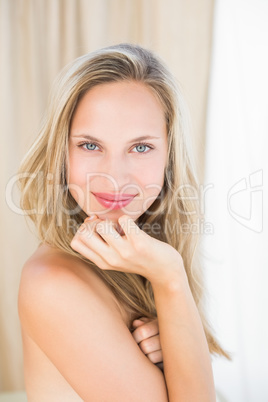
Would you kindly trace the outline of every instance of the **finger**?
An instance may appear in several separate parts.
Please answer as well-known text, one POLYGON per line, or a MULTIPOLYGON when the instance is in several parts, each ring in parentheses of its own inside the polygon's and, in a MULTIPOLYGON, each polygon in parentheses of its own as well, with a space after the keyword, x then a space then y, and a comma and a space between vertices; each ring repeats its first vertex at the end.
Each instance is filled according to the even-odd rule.
POLYGON ((92 215, 90 215, 85 218, 84 222, 91 222, 96 219, 98 218, 98 216, 94 214, 92 215))
POLYGON ((162 369, 163 369, 163 359, 162 352, 163 351, 159 350, 151 353, 147 354, 147 356, 152 363, 157 364, 158 362, 159 366, 158 367, 162 369))
POLYGON ((79 228, 76 234, 77 235, 86 236, 89 238, 95 233, 97 236, 97 233, 95 229, 96 225, 101 221, 96 215, 92 215, 94 216, 88 217, 84 220, 84 222, 79 228))
POLYGON ((143 340, 159 334, 158 322, 156 318, 155 320, 145 323, 134 330, 132 334, 137 343, 141 342, 143 340))
POLYGON ((109 267, 107 264, 100 255, 95 252, 89 247, 81 241, 82 240, 76 237, 74 237, 70 245, 76 251, 91 261, 101 269, 109 269, 109 267))
POLYGON ((126 215, 122 215, 118 220, 120 226, 125 234, 126 238, 129 239, 135 234, 140 234, 138 233, 142 232, 138 226, 136 225, 135 221, 128 216, 126 215))
POLYGON ((125 244, 125 242, 122 246, 121 241, 124 242, 121 238, 120 234, 113 228, 113 222, 109 221, 102 221, 97 219, 91 223, 87 222, 84 223, 85 227, 79 232, 78 237, 81 242, 88 247, 94 252, 100 256, 102 260, 106 263, 105 269, 116 270, 114 269, 120 270, 124 264, 121 259, 120 255, 120 251, 125 244))
POLYGON ((80 227, 77 233, 79 240, 83 242, 86 245, 91 248, 98 254, 102 256, 102 257, 107 254, 104 253, 109 253, 109 248, 107 242, 102 238, 104 237, 100 236, 96 229, 96 227, 103 222, 99 219, 95 219, 92 221, 85 221, 80 227))
POLYGON ((99 236, 108 244, 116 250, 120 250, 123 246, 124 242, 121 236, 115 228, 113 222, 107 220, 105 221, 101 221, 96 225, 95 229, 99 236))
POLYGON ((133 320, 132 327, 134 329, 135 329, 144 324, 145 323, 141 320, 135 320, 134 322, 133 320))
POLYGON ((148 322, 152 320, 153 319, 151 319, 147 317, 141 317, 141 318, 134 320, 132 324, 133 328, 134 328, 138 327, 142 325, 146 322, 148 322))
POLYGON ((153 320, 156 318, 151 318, 143 316, 137 319, 138 320, 139 320, 143 322, 148 322, 153 320))
POLYGON ((155 337, 148 338, 140 342, 139 345, 140 349, 144 352, 143 353, 147 355, 147 354, 155 352, 161 350, 161 346, 159 336, 153 336, 155 337))
POLYGON ((107 262, 102 257, 107 251, 108 246, 95 230, 96 225, 101 222, 96 215, 92 215, 94 216, 87 217, 83 223, 78 230, 71 243, 71 247, 78 252, 93 262, 99 267, 104 269, 108 269, 107 262))

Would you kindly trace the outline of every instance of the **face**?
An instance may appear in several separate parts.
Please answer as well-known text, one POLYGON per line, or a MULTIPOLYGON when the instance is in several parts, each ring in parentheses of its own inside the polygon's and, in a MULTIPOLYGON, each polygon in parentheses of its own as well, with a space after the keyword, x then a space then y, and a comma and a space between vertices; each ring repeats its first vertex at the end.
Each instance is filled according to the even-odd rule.
POLYGON ((167 136, 164 112, 160 102, 147 86, 141 83, 135 82, 118 82, 99 85, 89 90, 79 102, 73 116, 70 129, 69 145, 68 183, 70 193, 87 215, 96 214, 102 220, 108 219, 116 222, 121 215, 126 214, 135 220, 145 212, 155 200, 159 194, 164 182, 164 171, 167 160, 167 136))

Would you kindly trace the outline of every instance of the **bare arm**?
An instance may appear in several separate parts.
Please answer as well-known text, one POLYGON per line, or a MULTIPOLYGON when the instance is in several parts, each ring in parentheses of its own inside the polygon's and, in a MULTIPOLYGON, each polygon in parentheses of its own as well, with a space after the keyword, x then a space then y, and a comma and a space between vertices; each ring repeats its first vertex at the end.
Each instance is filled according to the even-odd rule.
MULTIPOLYGON (((207 343, 203 330, 201 321, 189 288, 182 289, 181 282, 178 277, 170 282, 170 286, 165 287, 153 285, 155 299, 158 316, 158 320, 151 321, 148 319, 143 319, 147 324, 141 325, 142 321, 133 333, 133 337, 140 346, 141 350, 155 363, 157 358, 161 361, 165 361, 164 371, 168 389, 169 401, 175 401, 179 400, 177 395, 183 395, 183 401, 211 401, 215 400, 212 374, 207 343), (161 339, 151 336, 158 331, 158 326, 161 334, 161 339), (173 373, 182 373, 174 378, 173 373), (205 388, 205 384, 209 384, 206 392, 205 388), (154 351, 150 355, 147 354, 150 350, 154 351), (193 381, 193 374, 197 377, 193 381), (176 317, 175 321, 172 316, 176 317)), ((160 362, 157 366, 163 370, 163 366, 160 362)))
POLYGON ((25 267, 22 275, 19 296, 19 312, 21 323, 25 331, 45 354, 84 402, 98 401, 121 402, 151 401, 164 402, 168 401, 164 377, 161 371, 142 353, 123 320, 115 300, 101 287, 97 287, 93 277, 85 281, 84 276, 88 276, 87 272, 78 273, 68 267, 68 262, 54 261, 43 261, 38 265, 34 262, 25 267))
POLYGON ((178 278, 170 278, 170 283, 163 286, 159 283, 156 284, 152 283, 157 311, 164 365, 164 369, 168 392, 170 402, 181 401, 186 402, 191 401, 206 402, 215 401, 215 393, 212 370, 207 342, 204 332, 199 314, 187 283, 182 281, 182 278, 178 274, 178 278))
POLYGON ((158 318, 166 384, 170 402, 185 402, 189 401, 212 402, 216 400, 210 356, 206 339, 199 314, 192 296, 180 254, 169 245, 152 238, 141 231, 137 231, 135 223, 125 215, 118 220, 127 235, 120 237, 111 227, 107 228, 108 223, 103 222, 96 224, 96 230, 100 235, 87 237, 87 231, 82 231, 76 237, 72 245, 79 252, 95 262, 100 268, 120 270, 126 272, 141 274, 151 281, 154 293, 158 318))

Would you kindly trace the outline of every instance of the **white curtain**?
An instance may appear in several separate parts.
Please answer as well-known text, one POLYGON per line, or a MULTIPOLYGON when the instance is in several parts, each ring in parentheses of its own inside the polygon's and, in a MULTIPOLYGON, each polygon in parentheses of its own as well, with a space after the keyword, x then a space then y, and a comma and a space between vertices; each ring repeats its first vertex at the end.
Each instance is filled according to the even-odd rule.
POLYGON ((214 29, 207 125, 205 184, 203 204, 206 218, 205 227, 210 229, 204 236, 204 248, 207 282, 210 293, 210 313, 223 346, 233 354, 233 362, 228 362, 223 359, 215 359, 213 365, 217 389, 230 402, 268 402, 268 394, 268 260, 267 200, 268 146, 268 1, 260 0, 217 0, 215 4, 214 29))

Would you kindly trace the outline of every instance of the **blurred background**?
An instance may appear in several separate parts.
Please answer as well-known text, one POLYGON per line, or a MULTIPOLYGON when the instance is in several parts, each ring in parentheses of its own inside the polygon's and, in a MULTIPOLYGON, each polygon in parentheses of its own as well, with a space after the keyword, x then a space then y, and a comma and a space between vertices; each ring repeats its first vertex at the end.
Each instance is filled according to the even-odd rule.
POLYGON ((219 358, 213 358, 213 367, 216 386, 220 401, 232 402, 268 402, 268 396, 268 291, 268 263, 267 200, 268 104, 268 0, 0 0, 0 184, 1 188, 0 211, 0 393, 24 390, 22 348, 17 307, 17 295, 22 266, 38 245, 38 240, 28 226, 19 209, 19 195, 16 185, 16 174, 20 161, 37 135, 39 125, 46 107, 50 88, 55 77, 63 66, 78 56, 102 47, 122 42, 136 43, 154 51, 164 60, 180 83, 190 111, 192 124, 192 142, 200 184, 200 207, 206 216, 197 229, 202 235, 203 261, 208 292, 207 303, 208 314, 220 342, 233 356, 232 362, 219 358))

